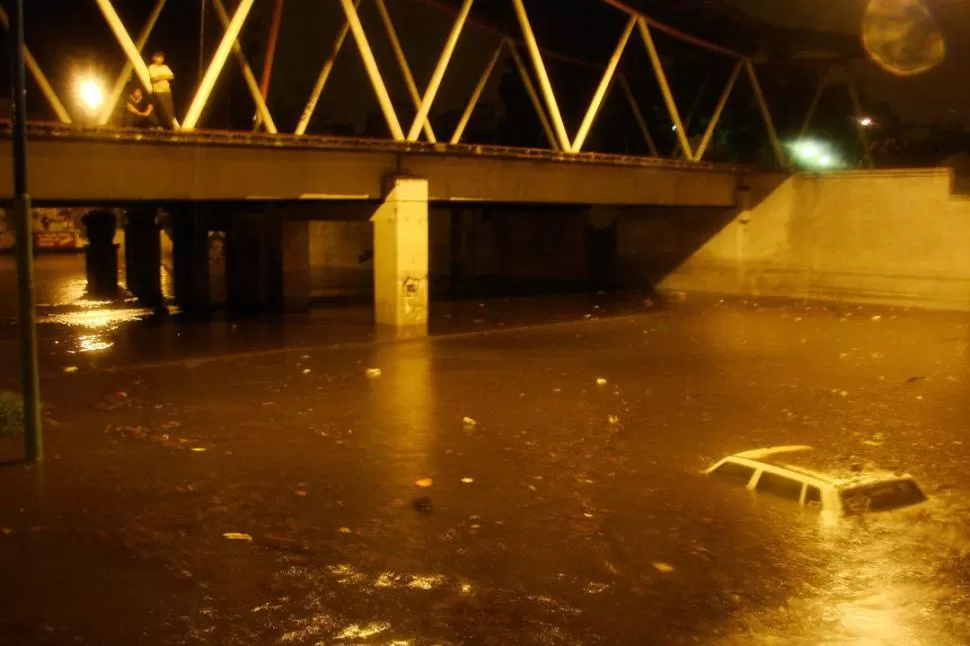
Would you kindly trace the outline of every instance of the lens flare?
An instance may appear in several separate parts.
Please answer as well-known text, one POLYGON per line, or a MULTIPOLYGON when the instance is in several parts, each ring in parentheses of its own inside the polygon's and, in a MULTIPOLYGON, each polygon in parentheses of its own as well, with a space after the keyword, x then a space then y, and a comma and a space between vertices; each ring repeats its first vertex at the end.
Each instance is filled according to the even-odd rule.
POLYGON ((870 59, 886 71, 898 76, 912 76, 927 72, 942 63, 945 57, 945 41, 933 16, 922 0, 870 0, 863 20, 862 31, 863 44, 870 59))

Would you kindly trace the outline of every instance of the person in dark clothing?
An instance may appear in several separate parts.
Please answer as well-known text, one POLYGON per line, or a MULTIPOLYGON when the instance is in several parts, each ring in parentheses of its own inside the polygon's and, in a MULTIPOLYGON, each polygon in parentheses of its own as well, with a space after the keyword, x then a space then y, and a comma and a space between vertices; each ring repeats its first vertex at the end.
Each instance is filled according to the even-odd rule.
POLYGON ((124 126, 130 128, 146 128, 157 127, 157 122, 155 115, 154 107, 144 94, 140 87, 135 87, 128 96, 126 102, 124 116, 124 126))

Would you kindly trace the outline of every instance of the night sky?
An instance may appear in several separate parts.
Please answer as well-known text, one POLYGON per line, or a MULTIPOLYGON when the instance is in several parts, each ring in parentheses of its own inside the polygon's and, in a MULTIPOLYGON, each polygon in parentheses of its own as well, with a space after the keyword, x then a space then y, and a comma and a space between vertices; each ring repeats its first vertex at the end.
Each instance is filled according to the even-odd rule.
MULTIPOLYGON (((31 0, 27 2, 27 43, 70 111, 75 111, 74 80, 87 72, 112 80, 125 60, 92 0, 31 0)), ((862 60, 859 64, 867 100, 886 100, 908 122, 952 121, 964 122, 970 109, 970 89, 965 81, 969 74, 970 10, 965 3, 943 0, 930 1, 947 35, 948 55, 944 66, 915 79, 897 79, 862 60)), ((315 0, 287 0, 282 39, 269 102, 283 129, 291 131, 342 18, 338 3, 315 0)), ((622 13, 592 0, 580 0, 559 6, 532 0, 527 2, 542 47, 594 63, 604 62, 624 22, 622 13)), ((216 46, 222 29, 211 9, 205 13, 206 26, 200 35, 201 0, 170 0, 146 49, 164 49, 177 76, 174 88, 177 112, 183 115, 200 76, 200 50, 206 59, 216 46)), ((771 24, 857 34, 864 6, 863 0, 725 0, 733 6, 771 24)), ((318 120, 351 124, 358 131, 365 127, 366 114, 377 109, 352 40, 348 39, 320 107, 318 120)), ((421 87, 428 76, 453 16, 417 0, 388 0, 421 87)), ((470 25, 463 36, 435 111, 459 111, 497 42, 497 35, 479 25, 470 25)), ((656 9, 660 18, 709 37, 738 42, 747 34, 689 0, 678 3, 639 0, 642 6, 656 9)), ((254 109, 232 56, 202 125, 242 124, 254 109)), ((366 3, 361 15, 389 87, 405 114, 412 108, 372 3, 366 3)), ((258 0, 243 35, 244 46, 258 77, 272 5, 271 0, 258 0)), ((589 94, 596 81, 595 74, 576 66, 553 64, 551 72, 556 90, 567 94, 574 84, 578 95, 589 94)), ((153 3, 148 0, 115 0, 115 5, 133 34, 138 32, 153 3)), ((510 10, 493 0, 480 0, 472 16, 492 20, 505 28, 514 28, 510 10)), ((49 118, 39 97, 35 92, 30 105, 34 115, 49 118)), ((648 75, 644 60, 627 61, 627 68, 648 75)), ((486 93, 485 105, 495 101, 497 82, 486 93)), ((698 54, 694 66, 715 65, 698 54)))

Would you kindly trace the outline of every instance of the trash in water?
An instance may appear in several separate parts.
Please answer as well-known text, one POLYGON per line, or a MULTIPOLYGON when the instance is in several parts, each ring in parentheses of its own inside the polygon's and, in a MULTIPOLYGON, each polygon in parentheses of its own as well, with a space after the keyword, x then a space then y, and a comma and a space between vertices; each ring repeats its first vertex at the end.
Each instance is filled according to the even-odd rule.
POLYGON ((618 416, 614 415, 609 415, 608 420, 611 425, 615 425, 619 423, 619 419, 618 416))
POLYGON ((366 376, 369 378, 374 378, 381 377, 382 373, 381 369, 377 368, 371 368, 366 370, 366 376))
POLYGON ((302 374, 307 375, 311 373, 311 369, 307 368, 302 371, 302 374))
POLYGON ((204 452, 208 450, 204 447, 194 447, 190 450, 193 452, 204 452))
POLYGON ((657 570, 663 573, 670 573, 674 571, 674 567, 669 564, 661 562, 654 562, 653 567, 657 570))
POLYGON ((63 372, 68 374, 75 373, 79 370, 77 366, 68 366, 64 368, 63 372))
POLYGON ((348 534, 352 533, 350 528, 346 527, 340 527, 338 531, 343 534, 348 534))
POLYGON ((412 504, 416 511, 423 513, 431 513, 432 509, 432 503, 430 497, 425 496, 415 499, 412 504))
POLYGON ((231 532, 227 532, 222 534, 223 537, 229 540, 241 541, 252 542, 253 539, 251 535, 245 533, 231 532))
POLYGON ((596 381, 597 385, 602 386, 606 385, 608 383, 607 379, 600 377, 596 379, 596 381))
POLYGON ((477 421, 474 419, 467 416, 463 418, 463 422, 464 426, 469 427, 473 427, 477 426, 477 421))
POLYGON ((429 477, 420 479, 415 482, 415 486, 422 488, 430 488, 433 484, 433 479, 429 477))
POLYGON ((474 479, 470 477, 465 477, 460 480, 464 484, 470 484, 474 482, 474 479))

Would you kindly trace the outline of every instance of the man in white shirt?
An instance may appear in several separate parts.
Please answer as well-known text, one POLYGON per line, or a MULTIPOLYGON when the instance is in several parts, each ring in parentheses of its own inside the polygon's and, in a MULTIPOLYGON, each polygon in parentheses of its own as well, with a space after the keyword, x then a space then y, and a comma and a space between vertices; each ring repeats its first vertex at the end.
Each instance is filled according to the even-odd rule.
POLYGON ((174 78, 173 72, 165 63, 164 53, 159 51, 153 54, 151 64, 148 69, 160 124, 166 129, 174 129, 174 122, 175 116, 170 83, 174 78))

